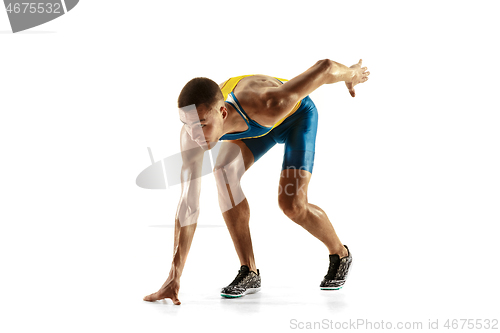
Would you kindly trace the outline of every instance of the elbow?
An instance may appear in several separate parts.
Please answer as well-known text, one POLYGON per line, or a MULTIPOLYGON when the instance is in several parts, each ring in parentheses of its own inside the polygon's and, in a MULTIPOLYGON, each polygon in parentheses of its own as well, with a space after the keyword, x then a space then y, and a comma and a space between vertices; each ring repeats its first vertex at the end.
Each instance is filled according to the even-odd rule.
POLYGON ((334 83, 342 80, 342 73, 341 69, 343 65, 340 64, 332 60, 328 59, 324 59, 317 62, 318 70, 320 73, 319 77, 321 77, 323 81, 323 84, 330 83, 334 83))
POLYGON ((331 71, 335 64, 335 62, 329 59, 322 59, 324 60, 319 60, 316 64, 322 71, 327 72, 331 71))

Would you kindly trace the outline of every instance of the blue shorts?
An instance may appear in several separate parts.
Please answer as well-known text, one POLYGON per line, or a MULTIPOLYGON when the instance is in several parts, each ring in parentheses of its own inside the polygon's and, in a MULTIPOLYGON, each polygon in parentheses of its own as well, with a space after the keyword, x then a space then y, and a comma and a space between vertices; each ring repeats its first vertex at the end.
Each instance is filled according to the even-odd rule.
POLYGON ((246 139, 241 139, 251 151, 254 157, 254 162, 261 158, 271 148, 278 143, 284 143, 285 147, 282 170, 292 168, 301 169, 312 172, 314 161, 316 133, 317 133, 318 113, 315 105, 309 96, 305 96, 296 112, 287 118, 278 126, 262 137, 246 139))

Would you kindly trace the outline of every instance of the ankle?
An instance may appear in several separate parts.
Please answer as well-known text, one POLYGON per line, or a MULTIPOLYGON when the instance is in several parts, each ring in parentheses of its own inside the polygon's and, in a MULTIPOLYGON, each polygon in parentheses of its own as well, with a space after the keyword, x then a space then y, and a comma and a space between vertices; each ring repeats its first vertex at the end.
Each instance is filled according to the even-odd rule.
POLYGON ((332 255, 337 254, 341 259, 348 256, 348 251, 342 244, 341 247, 336 248, 332 250, 330 250, 330 255, 332 255))
POLYGON ((256 273, 257 275, 257 269, 255 263, 247 264, 249 263, 245 263, 240 265, 244 266, 242 265, 244 265, 248 267, 250 271, 252 271, 256 273))

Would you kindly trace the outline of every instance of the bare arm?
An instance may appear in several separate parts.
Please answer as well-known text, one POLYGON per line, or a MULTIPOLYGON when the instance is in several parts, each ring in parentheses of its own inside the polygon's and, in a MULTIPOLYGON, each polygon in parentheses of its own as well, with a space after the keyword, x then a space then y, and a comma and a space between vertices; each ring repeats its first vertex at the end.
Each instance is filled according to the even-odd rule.
POLYGON ((181 171, 181 181, 182 191, 177 210, 175 221, 175 234, 174 249, 171 273, 175 278, 180 278, 183 270, 195 231, 199 214, 199 200, 201 188, 201 175, 204 150, 191 139, 184 127, 181 129, 181 147, 183 163, 181 171))
POLYGON ((318 61, 318 62, 304 72, 285 83, 279 87, 263 88, 261 97, 267 101, 267 105, 270 110, 276 110, 278 117, 283 116, 292 109, 295 104, 321 86, 325 84, 329 84, 344 81, 352 97, 355 97, 354 86, 367 80, 370 73, 366 71, 367 67, 361 67, 362 59, 355 65, 348 67, 332 60, 327 59, 318 61))
POLYGON ((197 223, 199 212, 199 199, 201 187, 201 176, 203 157, 204 151, 192 140, 183 126, 181 132, 181 148, 183 163, 181 171, 181 177, 182 191, 175 219, 174 244, 172 264, 168 278, 162 286, 159 291, 145 297, 144 300, 149 301, 154 301, 166 298, 171 298, 175 305, 181 304, 178 298, 178 294, 180 287, 180 280, 187 258, 193 238, 197 223))

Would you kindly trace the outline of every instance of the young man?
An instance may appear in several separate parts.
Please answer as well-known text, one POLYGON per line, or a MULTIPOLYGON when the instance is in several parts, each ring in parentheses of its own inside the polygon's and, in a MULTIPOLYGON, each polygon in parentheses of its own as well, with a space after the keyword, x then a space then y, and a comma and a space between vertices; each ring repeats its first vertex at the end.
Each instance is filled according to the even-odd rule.
POLYGON ((183 163, 181 175, 182 192, 176 216, 174 255, 169 276, 159 291, 145 297, 146 302, 169 298, 176 304, 180 304, 178 297, 181 276, 193 237, 199 212, 199 199, 204 152, 215 147, 219 149, 214 170, 217 185, 220 208, 242 266, 233 282, 220 291, 223 297, 239 297, 259 290, 261 285, 260 274, 255 264, 249 227, 249 205, 241 189, 240 180, 243 174, 276 143, 285 143, 285 151, 280 180, 279 206, 287 216, 325 244, 330 254, 330 265, 327 273, 320 285, 321 289, 332 290, 340 289, 345 281, 352 259, 349 249, 341 243, 331 223, 323 210, 307 201, 307 189, 313 167, 317 121, 317 109, 308 95, 322 85, 344 81, 352 97, 356 95, 353 87, 368 80, 369 73, 366 67, 361 67, 362 60, 350 67, 326 59, 320 61, 301 74, 288 81, 264 75, 248 75, 232 78, 219 85, 206 78, 196 78, 188 82, 180 93, 178 101, 180 119, 184 124, 180 135, 183 163), (225 141, 220 145, 216 145, 219 140, 225 141))

